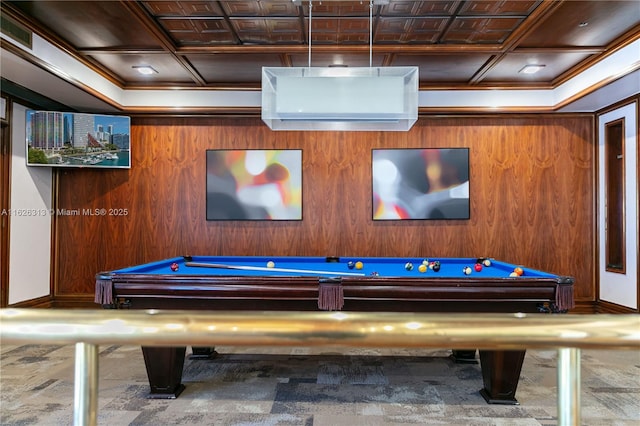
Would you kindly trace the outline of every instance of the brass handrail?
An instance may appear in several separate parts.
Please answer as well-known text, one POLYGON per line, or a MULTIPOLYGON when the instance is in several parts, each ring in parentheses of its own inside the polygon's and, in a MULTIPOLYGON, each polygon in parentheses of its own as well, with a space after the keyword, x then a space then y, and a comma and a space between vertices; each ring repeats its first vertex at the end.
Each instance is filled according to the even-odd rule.
POLYGON ((535 348, 558 349, 558 425, 579 425, 580 398, 580 349, 640 349, 640 315, 559 315, 537 314, 461 314, 350 312, 288 312, 113 310, 66 310, 0 309, 0 339, 5 344, 35 343, 46 344, 76 344, 74 425, 95 425, 97 420, 98 360, 97 345, 128 344, 147 346, 205 346, 218 345, 241 346, 320 346, 338 348, 375 347, 384 348, 438 348, 463 349, 467 348, 509 350, 535 348))

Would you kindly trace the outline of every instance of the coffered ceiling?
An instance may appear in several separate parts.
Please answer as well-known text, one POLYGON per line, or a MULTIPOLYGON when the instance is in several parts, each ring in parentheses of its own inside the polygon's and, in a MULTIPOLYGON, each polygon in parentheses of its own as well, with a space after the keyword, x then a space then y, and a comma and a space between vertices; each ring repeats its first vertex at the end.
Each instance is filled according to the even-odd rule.
POLYGON ((122 89, 200 89, 253 90, 261 88, 261 67, 316 66, 419 66, 420 90, 549 89, 557 87, 640 37, 640 3, 636 0, 612 1, 473 0, 377 1, 345 1, 317 0, 312 2, 284 0, 238 1, 2 1, 3 26, 17 24, 38 34, 85 64, 122 89), (526 65, 541 65, 540 70, 533 75, 520 72, 526 65), (156 71, 150 75, 139 74, 137 66, 151 66, 156 71))

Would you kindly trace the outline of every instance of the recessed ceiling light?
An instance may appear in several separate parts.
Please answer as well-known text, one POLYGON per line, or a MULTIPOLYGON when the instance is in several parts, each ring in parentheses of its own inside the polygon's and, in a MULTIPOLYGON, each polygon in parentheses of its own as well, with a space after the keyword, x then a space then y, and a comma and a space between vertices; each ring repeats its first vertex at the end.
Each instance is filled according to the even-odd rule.
POLYGON ((534 74, 542 69, 547 65, 535 64, 528 64, 523 67, 523 68, 519 70, 519 73, 526 74, 534 74))
POLYGON ((147 75, 157 74, 159 72, 153 68, 153 67, 145 65, 141 66, 132 66, 133 69, 137 70, 140 74, 147 75))

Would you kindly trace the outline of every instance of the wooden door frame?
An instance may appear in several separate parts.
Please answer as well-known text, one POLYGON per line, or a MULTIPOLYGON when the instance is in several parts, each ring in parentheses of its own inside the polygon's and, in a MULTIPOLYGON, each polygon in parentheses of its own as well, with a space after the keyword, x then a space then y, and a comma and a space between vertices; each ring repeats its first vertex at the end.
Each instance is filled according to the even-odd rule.
MULTIPOLYGON (((0 118, 0 213, 9 211, 10 207, 11 171, 11 120, 12 103, 11 99, 2 94, 4 101, 4 110, 0 118)), ((9 260, 9 243, 10 215, 6 214, 0 214, 0 308, 8 307, 9 260)))

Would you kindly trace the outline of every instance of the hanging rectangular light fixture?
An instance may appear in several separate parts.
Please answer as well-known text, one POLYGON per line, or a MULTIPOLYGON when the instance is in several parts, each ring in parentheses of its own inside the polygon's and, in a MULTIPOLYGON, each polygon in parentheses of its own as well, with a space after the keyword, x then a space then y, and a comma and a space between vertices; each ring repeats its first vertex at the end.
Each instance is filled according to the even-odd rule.
POLYGON ((418 67, 362 67, 354 68, 312 67, 292 67, 288 68, 264 67, 262 71, 262 120, 273 130, 373 130, 406 131, 417 121, 418 103, 418 67))
POLYGON ((382 0, 369 0, 369 19, 370 23, 369 44, 369 67, 311 67, 311 43, 312 1, 309 0, 309 67, 262 67, 262 120, 273 130, 408 131, 417 120, 419 84, 418 67, 372 67, 372 12, 374 4, 387 4, 382 0))

